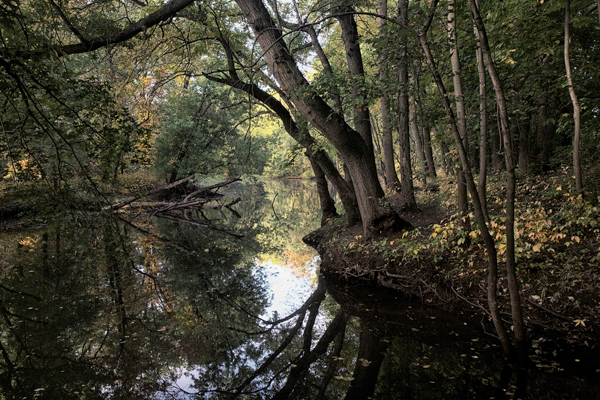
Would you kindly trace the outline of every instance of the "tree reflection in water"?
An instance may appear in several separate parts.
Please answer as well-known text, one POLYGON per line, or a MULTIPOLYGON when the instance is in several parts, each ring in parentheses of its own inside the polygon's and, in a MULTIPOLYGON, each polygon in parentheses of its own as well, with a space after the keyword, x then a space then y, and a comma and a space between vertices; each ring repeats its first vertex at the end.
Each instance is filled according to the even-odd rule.
POLYGON ((270 290, 259 261, 307 251, 293 240, 301 238, 302 219, 313 218, 318 202, 303 190, 292 188, 287 196, 267 197, 265 193, 283 193, 283 188, 256 186, 234 214, 226 210, 205 211, 204 217, 222 225, 196 224, 143 218, 94 220, 88 227, 65 226, 0 235, 0 398, 13 399, 199 399, 203 398, 244 399, 345 399, 498 398, 573 398, 600 398, 597 385, 532 369, 528 374, 517 373, 504 363, 500 351, 480 333, 479 321, 459 320, 400 298, 391 292, 340 286, 321 278, 311 294, 299 300, 299 307, 287 316, 265 315, 270 303, 270 290))

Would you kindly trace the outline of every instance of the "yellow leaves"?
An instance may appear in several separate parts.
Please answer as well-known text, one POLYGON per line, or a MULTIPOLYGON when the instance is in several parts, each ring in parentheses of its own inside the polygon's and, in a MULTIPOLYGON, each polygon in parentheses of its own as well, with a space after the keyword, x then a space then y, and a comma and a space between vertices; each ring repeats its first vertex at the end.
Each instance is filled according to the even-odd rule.
POLYGON ((34 250, 35 244, 38 241, 28 236, 19 241, 19 245, 23 246, 24 247, 29 248, 28 251, 33 252, 34 250))
POLYGON ((580 243, 580 237, 576 236, 572 236, 571 239, 571 240, 577 242, 575 243, 580 243))
POLYGON ((476 231, 471 231, 469 234, 469 236, 473 238, 473 239, 477 238, 478 234, 478 232, 476 231))
POLYGON ((540 243, 537 244, 533 246, 533 251, 536 252, 540 252, 541 250, 542 244, 540 243))
POLYGON ((572 322, 574 322, 576 327, 579 326, 586 327, 585 323, 585 319, 576 319, 572 322))

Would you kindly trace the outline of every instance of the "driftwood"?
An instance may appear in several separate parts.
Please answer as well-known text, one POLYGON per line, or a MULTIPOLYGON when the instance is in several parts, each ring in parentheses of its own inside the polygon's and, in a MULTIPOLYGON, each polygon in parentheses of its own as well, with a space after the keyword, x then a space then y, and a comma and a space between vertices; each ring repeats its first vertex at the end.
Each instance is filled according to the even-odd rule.
POLYGON ((134 201, 143 197, 150 196, 161 192, 167 190, 171 189, 185 183, 193 180, 194 176, 193 175, 186 178, 177 181, 171 184, 154 189, 142 195, 135 196, 128 199, 122 202, 113 205, 109 208, 114 211, 126 206, 134 202, 134 201))
MULTIPOLYGON (((201 207, 212 200, 216 197, 223 196, 212 191, 223 187, 240 180, 238 176, 216 184, 200 188, 194 191, 181 200, 165 201, 135 201, 141 198, 162 192, 173 188, 193 180, 193 175, 171 184, 154 189, 143 195, 132 197, 124 201, 108 207, 111 211, 117 211, 125 208, 129 209, 144 210, 151 211, 153 215, 162 214, 171 211, 185 209, 192 209, 201 207), (205 196, 200 198, 195 197, 202 194, 205 196)), ((239 198, 224 206, 228 208, 241 200, 239 198)))

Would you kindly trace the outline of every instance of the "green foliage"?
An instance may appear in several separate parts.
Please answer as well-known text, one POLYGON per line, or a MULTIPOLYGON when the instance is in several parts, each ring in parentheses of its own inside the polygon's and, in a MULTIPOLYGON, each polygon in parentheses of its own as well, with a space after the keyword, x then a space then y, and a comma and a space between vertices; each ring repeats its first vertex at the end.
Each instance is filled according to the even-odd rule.
POLYGON ((205 175, 214 174, 223 174, 236 175, 261 173, 266 159, 265 148, 271 139, 263 136, 251 137, 244 128, 248 129, 247 122, 241 118, 245 112, 243 103, 235 103, 236 99, 230 91, 209 82, 200 81, 192 84, 188 89, 181 90, 174 87, 168 94, 167 100, 159 107, 159 118, 158 135, 155 140, 154 151, 155 167, 159 173, 173 181, 177 178, 197 174, 205 175))
POLYGON ((135 163, 138 158, 137 145, 147 139, 147 131, 139 126, 125 109, 115 101, 111 87, 92 78, 81 79, 70 77, 67 71, 57 65, 31 64, 23 63, 0 70, 0 111, 3 116, 0 144, 0 159, 2 163, 3 177, 18 181, 43 179, 57 188, 64 180, 77 175, 99 175, 106 180, 114 177, 129 164, 135 163))

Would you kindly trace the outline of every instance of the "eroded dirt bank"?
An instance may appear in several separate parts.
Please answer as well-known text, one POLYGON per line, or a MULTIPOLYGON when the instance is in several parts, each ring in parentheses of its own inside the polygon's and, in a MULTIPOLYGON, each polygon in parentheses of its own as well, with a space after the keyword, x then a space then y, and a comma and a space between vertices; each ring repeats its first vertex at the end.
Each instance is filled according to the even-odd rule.
MULTIPOLYGON (((438 207, 424 208, 419 213, 401 215, 415 225, 415 230, 381 238, 363 240, 361 227, 343 228, 343 221, 333 221, 302 239, 308 244, 317 249, 322 258, 321 273, 352 285, 373 285, 394 289, 420 302, 458 314, 476 315, 484 330, 493 335, 494 330, 487 312, 486 288, 487 272, 485 255, 474 237, 461 243, 461 235, 447 234, 448 230, 457 230, 457 224, 438 207), (433 239, 445 236, 450 239, 439 247, 433 239)), ((531 268, 528 262, 527 267, 519 270, 522 306, 529 339, 532 343, 531 360, 544 367, 555 368, 567 364, 599 373, 600 342, 598 334, 600 311, 598 304, 600 297, 600 275, 597 266, 585 268, 585 263, 563 266, 553 272, 540 268, 531 268), (538 361, 543 353, 556 363, 538 361)), ((500 307, 506 326, 510 330, 510 309, 506 283, 501 269, 499 279, 499 295, 500 307)))

